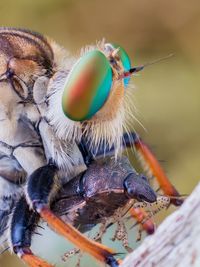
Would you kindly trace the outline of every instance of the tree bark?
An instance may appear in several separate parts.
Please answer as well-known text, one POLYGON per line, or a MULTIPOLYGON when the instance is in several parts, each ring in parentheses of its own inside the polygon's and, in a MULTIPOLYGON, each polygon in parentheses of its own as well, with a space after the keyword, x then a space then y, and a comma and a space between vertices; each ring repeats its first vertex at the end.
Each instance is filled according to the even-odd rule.
POLYGON ((135 251, 128 255, 120 266, 121 267, 167 267, 165 266, 174 267, 200 267, 200 182, 191 195, 186 199, 181 208, 176 211, 165 219, 163 223, 159 226, 155 234, 146 238, 141 245, 135 251))

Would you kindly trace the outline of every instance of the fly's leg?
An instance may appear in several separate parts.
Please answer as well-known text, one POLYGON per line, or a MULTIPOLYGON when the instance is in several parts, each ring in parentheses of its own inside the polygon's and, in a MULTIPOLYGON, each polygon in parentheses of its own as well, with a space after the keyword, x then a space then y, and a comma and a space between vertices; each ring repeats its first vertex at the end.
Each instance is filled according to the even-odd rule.
MULTIPOLYGON (((14 157, 1 151, 0 152, 0 208, 1 206, 0 213, 0 245, 5 242, 6 246, 7 244, 7 230, 9 227, 9 222, 10 222, 9 218, 15 206, 15 205, 21 196, 23 190, 21 185, 25 182, 26 172, 14 157)), ((5 248, 5 249, 10 247, 9 246, 5 248)))
MULTIPOLYGON (((106 231, 108 226, 111 224, 113 224, 113 219, 111 218, 106 218, 108 219, 104 221, 106 222, 101 223, 99 230, 96 235, 92 238, 94 241, 102 243, 101 242, 102 237, 106 231)), ((62 260, 65 261, 66 261, 71 257, 77 254, 81 255, 81 253, 80 249, 76 248, 74 248, 68 251, 62 256, 62 260)))
MULTIPOLYGON (((181 205, 183 201, 179 198, 180 196, 179 192, 175 188, 171 183, 160 165, 158 161, 152 152, 139 136, 134 133, 124 134, 123 139, 123 148, 130 147, 134 147, 140 163, 144 170, 148 170, 147 175, 151 173, 151 177, 154 176, 158 182, 160 188, 166 195, 174 197, 170 201, 171 203, 177 206, 181 205)), ((130 209, 130 214, 136 219, 139 224, 143 221, 142 228, 149 234, 153 234, 155 230, 155 226, 153 220, 147 216, 146 212, 142 208, 138 207, 137 209, 134 208, 130 209)), ((100 158, 106 155, 112 155, 114 151, 114 146, 106 150, 105 151, 104 146, 101 147, 96 151, 90 151, 88 159, 89 157, 90 161, 92 157, 91 154, 96 158, 100 158)), ((87 147, 87 143, 83 140, 84 148, 85 151, 90 150, 87 147)))
MULTIPOLYGON (((103 222, 102 222, 98 231, 94 237, 93 238, 94 241, 102 243, 101 242, 102 238, 106 231, 109 225, 114 224, 112 223, 116 223, 115 222, 112 217, 108 217, 110 218, 105 218, 107 219, 103 222)), ((63 255, 62 259, 63 261, 67 261, 68 259, 69 258, 75 255, 80 253, 80 249, 76 248, 75 248, 73 249, 72 249, 68 251, 63 255)))
MULTIPOLYGON (((180 198, 180 194, 172 184, 166 175, 153 153, 147 145, 138 135, 134 133, 129 133, 131 134, 124 134, 123 137, 123 146, 124 148, 129 147, 134 147, 140 163, 142 165, 143 169, 147 171, 147 176, 149 173, 151 177, 154 176, 158 182, 159 185, 164 194, 173 197, 170 202, 176 206, 180 206, 183 202, 182 198, 181 200, 180 198)), ((114 150, 114 146, 105 150, 102 145, 102 148, 100 147, 97 152, 93 151, 90 152, 94 154, 96 158, 101 157, 105 155, 112 155, 112 154, 114 150)))
POLYGON ((124 134, 124 146, 129 147, 130 147, 134 146, 140 163, 142 165, 143 169, 147 171, 147 175, 149 174, 152 178, 152 176, 155 177, 161 189, 164 193, 164 194, 169 196, 176 197, 171 199, 171 203, 175 205, 175 206, 179 206, 182 204, 183 200, 179 198, 180 196, 179 192, 176 189, 172 184, 166 175, 163 169, 159 163, 155 156, 148 146, 139 136, 134 133, 129 134, 131 135, 124 134))
POLYGON ((30 205, 49 225, 54 231, 60 234, 79 248, 84 251, 88 253, 100 261, 106 263, 113 267, 119 266, 113 255, 115 253, 110 249, 103 245, 89 239, 82 234, 70 224, 64 222, 51 211, 49 206, 51 199, 56 192, 59 187, 58 183, 56 179, 56 174, 57 170, 54 165, 48 165, 40 168, 35 171, 29 178, 27 186, 27 190, 28 200, 30 205))
MULTIPOLYGON (((149 177, 155 177, 161 189, 166 195, 176 197, 178 198, 171 199, 169 202, 177 206, 182 205, 182 200, 177 197, 181 196, 174 186, 173 186, 156 158, 153 153, 140 137, 133 133, 129 136, 124 134, 124 144, 126 147, 130 147, 134 146, 137 156, 141 165, 146 172, 149 177)), ((142 230, 145 230, 149 234, 153 234, 155 230, 155 225, 151 217, 141 208, 130 208, 130 213, 137 221, 140 225, 137 241, 141 239, 142 230)))
POLYGON ((21 198, 18 202, 13 213, 10 229, 10 233, 11 245, 14 253, 20 258, 30 267, 53 267, 53 265, 51 265, 46 262, 33 254, 30 248, 31 244, 31 238, 39 218, 38 214, 30 210, 29 206, 26 201, 25 197, 21 197, 21 198))

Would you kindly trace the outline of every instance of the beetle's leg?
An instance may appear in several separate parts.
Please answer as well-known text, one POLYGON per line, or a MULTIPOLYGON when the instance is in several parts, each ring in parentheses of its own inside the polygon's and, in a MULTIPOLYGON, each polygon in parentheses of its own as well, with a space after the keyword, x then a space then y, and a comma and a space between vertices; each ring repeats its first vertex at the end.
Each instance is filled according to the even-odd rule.
POLYGON ((128 238, 128 234, 124 223, 121 217, 117 216, 119 217, 117 223, 117 230, 116 228, 115 233, 112 239, 112 241, 115 241, 116 239, 122 242, 123 247, 124 247, 129 253, 133 251, 132 250, 129 246, 128 238))
POLYGON ((17 255, 19 257, 29 266, 32 267, 53 267, 53 265, 51 265, 46 262, 33 254, 30 248, 31 244, 31 238, 34 230, 39 219, 39 218, 38 214, 32 211, 26 201, 25 197, 21 197, 21 198, 18 202, 13 213, 10 229, 11 245, 13 250, 17 255))
POLYGON ((67 223, 65 223, 50 210, 49 206, 52 195, 56 192, 56 172, 57 170, 55 166, 49 164, 38 169, 30 176, 28 182, 27 187, 27 191, 28 199, 30 203, 34 210, 38 212, 43 219, 58 233, 66 238, 76 246, 82 250, 90 254, 98 260, 106 263, 113 267, 118 266, 118 263, 113 256, 113 251, 105 246, 102 245, 87 238, 71 225, 67 223))
POLYGON ((95 236, 94 235, 94 240, 100 242, 102 241, 102 238, 103 236, 106 232, 108 225, 110 225, 112 223, 112 219, 106 218, 106 219, 100 226, 99 230, 95 236))
POLYGON ((65 262, 71 257, 77 254, 80 254, 81 250, 80 252, 80 249, 76 248, 73 248, 69 250, 70 251, 65 252, 61 259, 65 262))

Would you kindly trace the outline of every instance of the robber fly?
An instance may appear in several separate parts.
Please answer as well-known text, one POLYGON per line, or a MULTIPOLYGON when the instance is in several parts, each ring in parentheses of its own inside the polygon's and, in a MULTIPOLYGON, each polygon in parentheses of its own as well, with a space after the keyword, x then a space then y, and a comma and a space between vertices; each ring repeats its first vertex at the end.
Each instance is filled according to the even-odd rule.
MULTIPOLYGON (((138 135, 130 131, 128 126, 133 116, 132 104, 130 100, 133 91, 129 86, 130 75, 141 70, 145 66, 131 67, 131 60, 125 50, 120 46, 103 41, 83 49, 77 58, 72 57, 62 48, 53 41, 37 33, 26 30, 11 28, 0 28, 0 180, 0 215, 1 219, 0 228, 1 236, 5 237, 5 229, 8 229, 11 250, 29 266, 51 266, 43 260, 35 256, 30 249, 32 234, 39 218, 43 218, 54 230, 62 235, 82 250, 89 253, 98 260, 113 266, 119 266, 112 250, 87 238, 72 226, 55 215, 50 208, 50 204, 62 186, 76 176, 89 168, 91 162, 107 155, 113 154, 118 159, 123 148, 133 146, 141 162, 151 175, 156 176, 159 184, 166 195, 173 196, 178 196, 179 194, 169 181, 150 150, 138 135), (7 217, 12 212, 11 218, 7 224, 7 217)), ((152 198, 145 197, 145 201, 156 201, 155 193, 152 198)), ((180 201, 172 199, 173 204, 179 205, 180 201)))

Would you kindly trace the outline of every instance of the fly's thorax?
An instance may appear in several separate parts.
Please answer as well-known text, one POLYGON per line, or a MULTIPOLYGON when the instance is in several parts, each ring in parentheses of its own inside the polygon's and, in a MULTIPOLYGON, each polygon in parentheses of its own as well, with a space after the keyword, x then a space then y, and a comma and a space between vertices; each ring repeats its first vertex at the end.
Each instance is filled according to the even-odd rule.
POLYGON ((17 126, 18 122, 17 122, 20 116, 22 110, 20 106, 15 103, 20 100, 19 99, 13 91, 10 85, 7 83, 2 82, 1 84, 0 97, 0 130, 1 128, 0 135, 0 141, 3 141, 8 143, 12 145, 16 144, 14 137, 17 130, 17 126))

